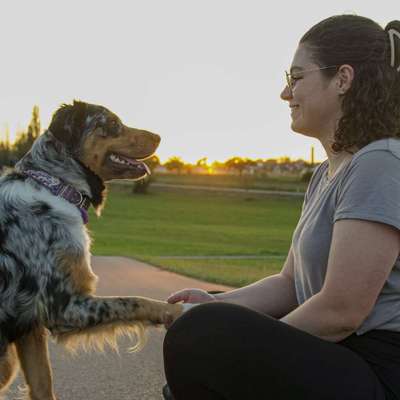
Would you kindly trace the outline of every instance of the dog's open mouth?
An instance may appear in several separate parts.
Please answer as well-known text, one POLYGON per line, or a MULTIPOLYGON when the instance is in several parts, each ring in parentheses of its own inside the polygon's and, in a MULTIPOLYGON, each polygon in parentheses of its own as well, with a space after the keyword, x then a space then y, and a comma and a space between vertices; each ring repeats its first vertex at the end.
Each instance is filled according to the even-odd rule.
POLYGON ((134 171, 139 175, 152 174, 149 168, 143 161, 118 154, 114 153, 110 153, 107 157, 107 161, 111 163, 115 169, 116 168, 126 170, 128 169, 134 171))

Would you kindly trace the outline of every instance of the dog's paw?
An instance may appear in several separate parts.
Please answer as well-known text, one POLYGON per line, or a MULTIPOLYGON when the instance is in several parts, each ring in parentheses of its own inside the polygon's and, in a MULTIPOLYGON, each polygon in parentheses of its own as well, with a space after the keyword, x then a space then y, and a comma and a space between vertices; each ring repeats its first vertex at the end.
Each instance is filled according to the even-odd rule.
POLYGON ((171 324, 185 312, 184 305, 182 304, 167 304, 167 308, 164 316, 164 320, 163 322, 164 326, 168 329, 171 324))

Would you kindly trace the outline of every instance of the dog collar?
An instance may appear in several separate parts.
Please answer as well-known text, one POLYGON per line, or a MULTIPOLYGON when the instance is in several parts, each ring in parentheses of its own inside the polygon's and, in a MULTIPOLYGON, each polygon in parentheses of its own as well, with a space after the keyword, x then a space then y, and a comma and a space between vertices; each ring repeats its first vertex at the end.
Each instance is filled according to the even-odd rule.
POLYGON ((83 194, 70 185, 65 183, 60 179, 49 174, 43 171, 35 170, 23 170, 22 173, 27 176, 28 176, 48 189, 53 195, 61 197, 77 207, 81 214, 84 224, 88 224, 88 209, 90 205, 90 199, 87 195, 83 194))

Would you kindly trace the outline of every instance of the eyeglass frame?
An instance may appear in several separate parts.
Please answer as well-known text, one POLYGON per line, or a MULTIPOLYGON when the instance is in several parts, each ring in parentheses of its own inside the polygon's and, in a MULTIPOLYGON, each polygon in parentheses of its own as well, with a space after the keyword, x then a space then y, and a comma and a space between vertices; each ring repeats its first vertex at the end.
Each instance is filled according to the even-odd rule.
MULTIPOLYGON (((292 77, 293 73, 288 73, 285 69, 287 87, 288 87, 291 93, 293 90, 293 86, 292 77)), ((335 65, 331 65, 333 66, 328 66, 317 68, 312 69, 304 70, 299 71, 299 73, 310 72, 318 71, 326 69, 336 68, 339 66, 335 65)))

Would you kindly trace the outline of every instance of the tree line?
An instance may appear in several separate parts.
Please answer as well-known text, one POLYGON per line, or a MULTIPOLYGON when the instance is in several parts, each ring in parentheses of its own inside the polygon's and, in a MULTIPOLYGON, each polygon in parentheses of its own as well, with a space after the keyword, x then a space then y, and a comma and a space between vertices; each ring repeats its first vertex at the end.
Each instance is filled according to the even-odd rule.
POLYGON ((209 163, 206 157, 200 159, 194 163, 187 163, 179 157, 175 156, 170 158, 162 164, 158 162, 157 166, 163 166, 166 171, 178 174, 199 174, 234 173, 240 176, 246 173, 256 173, 261 175, 275 170, 286 171, 290 171, 294 173, 303 171, 305 169, 312 167, 311 163, 301 159, 296 160, 292 160, 288 157, 282 157, 274 159, 253 159, 235 156, 223 161, 216 161, 209 163))
POLYGON ((36 104, 33 108, 30 122, 26 130, 18 131, 16 136, 16 140, 11 144, 9 136, 9 131, 7 127, 4 137, 0 142, 0 167, 2 168, 6 166, 12 166, 27 153, 36 139, 41 133, 41 127, 39 111, 39 108, 36 104))

